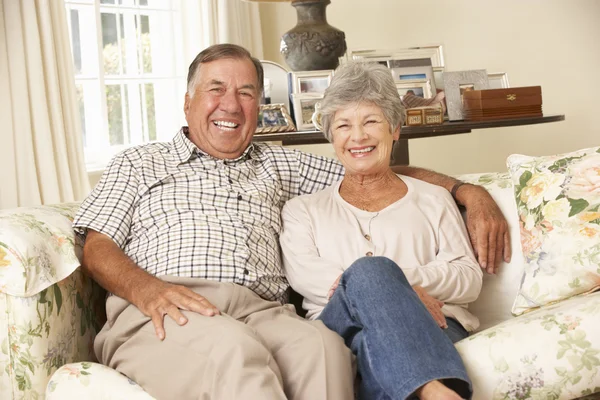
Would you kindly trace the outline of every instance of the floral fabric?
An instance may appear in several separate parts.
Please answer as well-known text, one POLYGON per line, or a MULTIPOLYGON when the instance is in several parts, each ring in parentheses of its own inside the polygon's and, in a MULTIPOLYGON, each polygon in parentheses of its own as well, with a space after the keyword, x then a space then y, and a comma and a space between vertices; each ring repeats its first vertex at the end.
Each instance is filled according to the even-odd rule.
POLYGON ((0 292, 0 399, 43 399, 47 383, 54 372, 68 362, 94 360, 92 345, 95 336, 105 321, 104 306, 105 293, 98 285, 77 269, 72 275, 31 297, 17 297, 0 292))
POLYGON ((600 309, 600 292, 589 295, 579 296, 561 303, 547 306, 539 310, 523 315, 471 336, 457 343, 456 347, 462 358, 474 385, 474 400, 521 400, 525 399, 540 400, 565 400, 578 398, 600 392, 600 309))
POLYGON ((571 153, 547 157, 531 157, 520 155, 511 155, 507 162, 514 186, 521 233, 521 246, 526 262, 524 275, 512 312, 517 315, 535 307, 565 299, 575 295, 591 291, 600 287, 600 148, 592 148, 571 153))
POLYGON ((54 375, 48 384, 46 392, 46 400, 79 400, 83 399, 90 400, 150 400, 154 399, 137 384, 133 381, 115 370, 97 363, 85 362, 68 364, 60 368, 54 375))
POLYGON ((66 203, 61 205, 19 208, 0 211, 0 292, 16 296, 32 296, 67 277, 80 265, 77 256, 81 253, 81 243, 77 243, 71 224, 78 207, 78 203, 66 203))

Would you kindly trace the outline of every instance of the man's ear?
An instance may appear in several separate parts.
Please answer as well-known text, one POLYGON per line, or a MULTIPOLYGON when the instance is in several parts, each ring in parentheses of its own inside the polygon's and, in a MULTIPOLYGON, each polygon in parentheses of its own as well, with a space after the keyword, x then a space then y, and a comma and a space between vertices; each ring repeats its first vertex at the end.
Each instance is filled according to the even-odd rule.
POLYGON ((184 105, 184 113, 187 119, 187 117, 189 111, 191 99, 188 93, 186 92, 185 96, 184 105))
POLYGON ((393 140, 399 140, 401 127, 399 124, 398 126, 393 133, 393 140))

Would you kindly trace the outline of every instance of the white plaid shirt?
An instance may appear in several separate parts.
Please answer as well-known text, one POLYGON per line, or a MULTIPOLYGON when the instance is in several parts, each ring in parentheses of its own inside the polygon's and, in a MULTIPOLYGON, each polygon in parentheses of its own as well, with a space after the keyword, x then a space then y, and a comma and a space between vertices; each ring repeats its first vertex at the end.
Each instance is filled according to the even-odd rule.
POLYGON ((286 301, 288 284, 282 272, 278 239, 281 227, 280 212, 284 203, 292 197, 317 191, 342 178, 344 168, 334 160, 262 143, 253 143, 237 160, 222 160, 214 158, 198 149, 186 136, 187 128, 183 128, 170 143, 153 143, 128 149, 115 157, 92 192, 83 202, 73 224, 77 233, 85 235, 87 229, 92 229, 108 236, 139 266, 155 276, 171 275, 229 282, 246 286, 265 299, 286 301))

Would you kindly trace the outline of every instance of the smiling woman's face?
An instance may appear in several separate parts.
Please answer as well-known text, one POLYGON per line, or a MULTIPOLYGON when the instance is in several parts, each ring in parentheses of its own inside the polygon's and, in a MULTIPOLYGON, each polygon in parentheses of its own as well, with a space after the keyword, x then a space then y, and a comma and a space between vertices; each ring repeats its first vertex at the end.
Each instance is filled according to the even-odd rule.
POLYGON ((350 105, 337 111, 332 119, 331 130, 334 149, 338 158, 345 168, 347 174, 372 175, 384 172, 388 169, 393 144, 393 140, 397 140, 399 136, 400 126, 392 134, 390 125, 379 107, 370 103, 359 103, 350 105))

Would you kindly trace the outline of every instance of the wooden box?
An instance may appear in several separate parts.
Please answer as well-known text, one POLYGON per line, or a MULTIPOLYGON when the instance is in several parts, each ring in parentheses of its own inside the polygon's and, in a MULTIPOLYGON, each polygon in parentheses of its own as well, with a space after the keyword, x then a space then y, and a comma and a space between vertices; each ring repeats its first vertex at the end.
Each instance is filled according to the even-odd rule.
POLYGON ((443 110, 439 104, 435 106, 418 107, 407 109, 407 115, 406 126, 432 125, 443 124, 443 110))
POLYGON ((542 110, 542 99, 541 86, 533 86, 529 87, 521 87, 501 89, 493 89, 465 91, 463 94, 463 115, 465 120, 489 120, 507 118, 534 117, 540 117, 543 115, 542 110))

